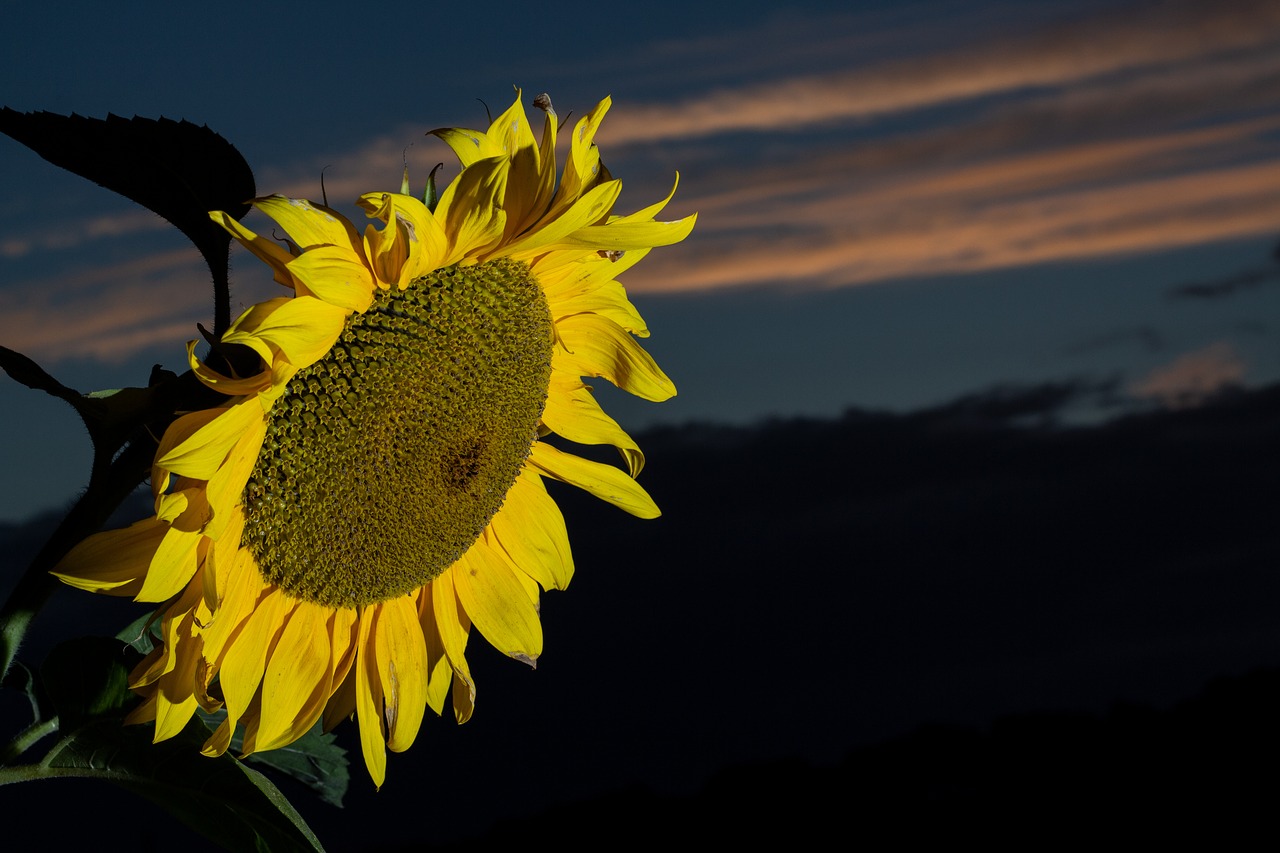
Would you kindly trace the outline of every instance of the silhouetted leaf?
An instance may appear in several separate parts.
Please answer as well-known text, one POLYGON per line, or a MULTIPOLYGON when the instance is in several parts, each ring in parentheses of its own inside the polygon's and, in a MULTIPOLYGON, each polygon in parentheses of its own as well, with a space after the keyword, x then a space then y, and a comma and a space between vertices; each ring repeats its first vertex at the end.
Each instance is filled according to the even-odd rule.
POLYGON ((70 404, 81 417, 94 443, 96 451, 109 460, 138 428, 149 421, 172 416, 174 394, 181 390, 177 378, 166 378, 162 375, 174 376, 170 371, 159 372, 162 381, 146 388, 130 387, 93 392, 82 394, 58 381, 33 360, 19 352, 0 346, 0 368, 16 381, 34 390, 41 390, 70 404))
POLYGON ((208 127, 171 119, 125 118, 110 114, 105 120, 45 112, 22 113, 6 107, 0 111, 0 131, 31 148, 46 160, 123 195, 166 218, 190 238, 204 256, 217 283, 226 281, 230 236, 207 217, 210 210, 223 210, 238 219, 245 215, 256 192, 251 169, 235 147, 208 127))
POLYGON ((56 380, 37 363, 23 354, 0 345, 0 366, 12 379, 34 390, 42 390, 51 395, 69 401, 73 406, 77 406, 80 397, 79 393, 56 380))

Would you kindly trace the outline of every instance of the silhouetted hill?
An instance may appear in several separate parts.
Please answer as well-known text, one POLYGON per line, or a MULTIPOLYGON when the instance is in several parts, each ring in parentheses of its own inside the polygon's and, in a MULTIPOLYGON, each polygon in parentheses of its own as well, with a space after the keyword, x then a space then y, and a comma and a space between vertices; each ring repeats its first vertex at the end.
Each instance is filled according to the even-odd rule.
POLYGON ((1106 714, 1040 713, 1002 717, 985 729, 931 725, 883 743, 850 752, 840 764, 820 766, 790 759, 724 769, 693 796, 661 795, 648 788, 631 787, 519 820, 506 820, 482 836, 435 849, 442 851, 510 849, 536 838, 555 838, 557 850, 657 849, 679 838, 682 845, 739 849, 833 847, 888 840, 894 844, 980 842, 987 849, 1039 849, 1065 842, 1094 844, 1102 837, 1117 843, 1189 842, 1210 837, 1217 843, 1245 843, 1270 827, 1274 789, 1264 777, 1280 758, 1275 722, 1280 711, 1280 671, 1270 670, 1215 681, 1200 694, 1165 711, 1119 703, 1106 714))
MULTIPOLYGON (((1163 807, 1217 811, 1274 793, 1240 781, 1273 751, 1264 728, 1276 705, 1274 675, 1261 675, 1169 711, 1213 680, 1280 665, 1280 387, 1228 394, 1200 408, 1129 415, 1095 427, 1065 427, 1054 419, 1073 387, 1048 386, 976 396, 907 415, 851 411, 841 419, 776 421, 749 428, 692 425, 640 435, 649 463, 640 480, 663 508, 663 518, 645 523, 561 484, 550 484, 568 522, 578 570, 570 589, 542 599, 546 647, 535 672, 506 659, 474 637, 469 651, 479 690, 476 715, 465 727, 430 718, 411 751, 390 757, 386 787, 375 794, 357 766, 346 811, 299 802, 331 850, 408 849, 481 837, 501 820, 512 832, 562 839, 655 837, 695 812, 699 837, 779 839, 821 820, 851 838, 894 824, 903 838, 961 827, 1040 825, 1035 840, 1068 831, 1092 811, 1150 817, 1163 807)), ((341 735, 359 752, 351 725, 341 735)))

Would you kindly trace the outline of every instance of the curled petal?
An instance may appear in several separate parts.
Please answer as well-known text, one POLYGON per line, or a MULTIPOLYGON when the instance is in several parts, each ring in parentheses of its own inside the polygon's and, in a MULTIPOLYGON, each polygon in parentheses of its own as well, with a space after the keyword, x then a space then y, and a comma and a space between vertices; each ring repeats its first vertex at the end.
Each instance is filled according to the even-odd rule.
POLYGON ((662 401, 676 395, 675 386, 649 355, 617 324, 600 316, 581 314, 565 318, 556 323, 557 334, 564 348, 553 355, 553 369, 572 375, 603 377, 622 389, 647 400, 662 401))
POLYGON ((529 458, 531 464, 549 476, 579 487, 635 516, 643 518, 656 518, 661 513, 648 494, 633 480, 617 468, 577 457, 559 450, 543 442, 535 442, 529 458))
POLYGON ((310 296, 293 297, 273 299, 253 307, 238 319, 223 337, 224 343, 236 343, 251 347, 268 364, 273 364, 278 353, 296 367, 309 366, 329 351, 343 328, 349 310, 310 296))

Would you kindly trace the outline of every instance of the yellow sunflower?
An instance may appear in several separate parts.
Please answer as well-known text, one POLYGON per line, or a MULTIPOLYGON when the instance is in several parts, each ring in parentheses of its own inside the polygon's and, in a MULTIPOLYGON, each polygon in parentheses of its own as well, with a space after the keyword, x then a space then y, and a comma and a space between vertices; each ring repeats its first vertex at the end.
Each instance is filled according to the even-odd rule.
POLYGON ((54 572, 72 586, 160 604, 161 644, 132 672, 131 686, 145 698, 128 721, 155 721, 156 742, 179 733, 198 707, 228 712, 203 752, 220 756, 242 723, 244 754, 289 745, 322 719, 326 729, 355 714, 364 756, 375 785, 385 781, 386 751, 410 747, 428 705, 439 715, 449 695, 459 723, 471 715, 476 691, 464 652, 472 624, 497 650, 532 665, 542 650, 539 589, 565 588, 573 569, 563 518, 542 483, 548 477, 573 484, 644 519, 659 511, 635 479, 644 461, 638 446, 596 403, 583 377, 601 377, 642 398, 661 401, 676 393, 671 382, 634 340, 648 331, 615 277, 656 247, 679 242, 695 220, 654 221, 670 198, 628 216, 610 215, 621 188, 603 167, 593 138, 611 102, 604 100, 576 124, 560 182, 555 181, 557 118, 545 94, 533 102, 545 115, 542 139, 536 141, 517 92, 516 102, 484 131, 433 130, 457 154, 463 169, 432 207, 405 193, 369 192, 358 203, 374 221, 362 235, 342 215, 309 201, 272 196, 253 203, 289 233, 288 248, 258 236, 221 211, 210 215, 274 271, 274 279, 293 293, 252 306, 223 335, 219 348, 252 350, 257 367, 239 373, 187 355, 198 379, 225 398, 218 406, 182 414, 161 437, 151 472, 156 514, 122 530, 99 533, 75 547, 54 572), (580 458, 541 440, 551 432, 576 443, 614 445, 628 470, 580 458))

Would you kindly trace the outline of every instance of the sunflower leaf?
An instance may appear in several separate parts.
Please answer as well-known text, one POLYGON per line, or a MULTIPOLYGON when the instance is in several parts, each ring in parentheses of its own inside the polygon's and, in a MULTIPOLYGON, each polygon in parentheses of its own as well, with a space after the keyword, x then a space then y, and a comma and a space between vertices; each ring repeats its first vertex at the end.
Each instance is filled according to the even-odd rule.
POLYGON ((216 279, 225 280, 230 236, 207 217, 210 210, 223 210, 239 220, 250 210, 248 203, 256 194, 252 171, 238 150, 220 135, 203 125, 169 119, 125 118, 108 113, 106 120, 45 112, 19 112, 6 107, 0 111, 0 131, 27 146, 48 161, 122 195, 159 214, 186 234, 203 254, 216 279))
POLYGON ((154 612, 149 612, 141 615, 122 630, 116 634, 116 638, 143 655, 150 653, 160 642, 157 632, 158 614, 154 612))
POLYGON ((81 418, 89 432, 97 451, 108 459, 112 458, 129 437, 143 424, 172 414, 175 397, 193 384, 166 371, 152 371, 156 382, 147 387, 127 387, 83 394, 61 383, 28 356, 0 345, 0 367, 14 380, 33 390, 41 390, 68 403, 81 418))
MULTIPOLYGON (((323 801, 339 808, 343 807, 343 800, 349 784, 349 765, 346 750, 338 744, 334 735, 325 732, 318 722, 311 730, 289 746, 251 754, 246 758, 247 762, 270 768, 295 779, 308 787, 323 801)), ((225 718, 225 711, 202 715, 210 729, 215 729, 225 718)), ((243 741, 243 731, 239 730, 232 738, 229 752, 239 752, 243 741)))
POLYGON ((106 779, 155 803, 195 830, 229 850, 323 851, 322 845, 300 815, 269 779, 228 754, 215 759, 202 756, 199 750, 210 731, 194 716, 180 735, 153 745, 151 726, 123 726, 118 718, 98 718, 63 739, 40 764, 47 775, 106 779))
POLYGON ((128 689, 128 672, 138 656, 126 657, 126 648, 114 639, 98 637, 82 637, 62 642, 49 653, 40 669, 41 679, 64 729, 72 729, 89 719, 116 714, 133 702, 134 698, 128 689))
POLYGON ((80 394, 59 382, 32 359, 14 350, 0 346, 0 366, 12 379, 33 390, 41 390, 51 395, 67 401, 79 410, 80 394))
POLYGON ((33 722, 39 722, 45 720, 54 715, 47 694, 30 669, 20 661, 15 661, 12 667, 0 683, 0 687, 24 694, 30 704, 33 722))
MULTIPOLYGON (((227 754, 213 760, 199 753, 211 731, 195 716, 175 738, 152 744, 152 726, 123 726, 123 712, 137 700, 128 688, 128 670, 141 658, 138 652, 117 638, 87 637, 64 642, 51 651, 41 669, 42 679, 49 694, 62 731, 68 732, 35 768, 33 776, 102 778, 151 800, 200 833, 231 850, 306 851, 323 850, 321 844, 291 804, 268 778, 227 754)), ((150 630, 143 618, 122 632, 134 638, 150 630)))

